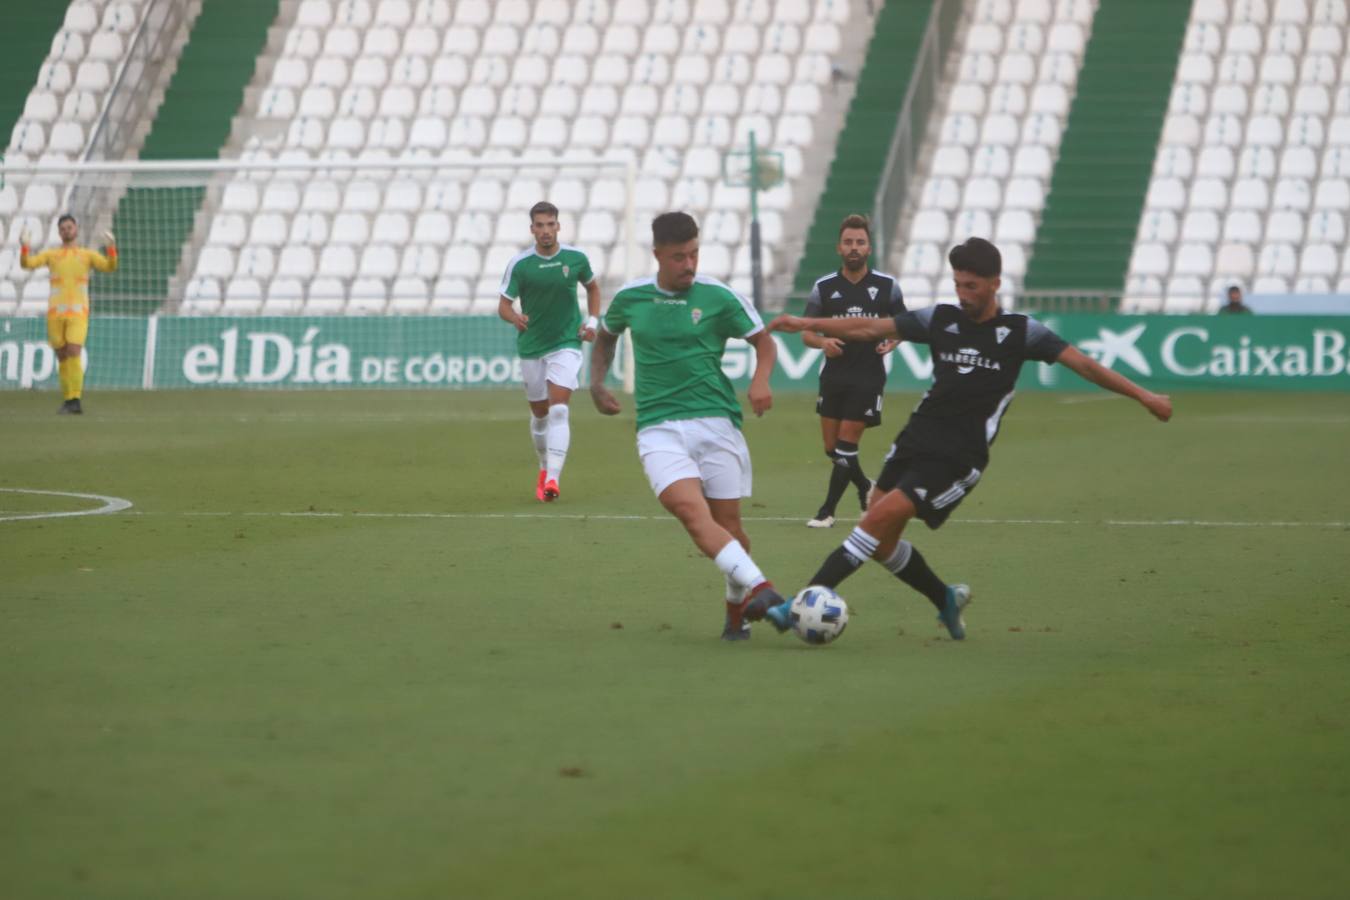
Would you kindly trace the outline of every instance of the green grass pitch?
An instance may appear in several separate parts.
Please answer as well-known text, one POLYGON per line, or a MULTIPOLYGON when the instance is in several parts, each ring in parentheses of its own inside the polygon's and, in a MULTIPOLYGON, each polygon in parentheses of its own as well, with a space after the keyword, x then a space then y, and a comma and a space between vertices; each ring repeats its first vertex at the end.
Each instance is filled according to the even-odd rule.
MULTIPOLYGON (((847 635, 825 650, 759 631, 747 646, 720 643, 722 578, 650 496, 633 447, 632 413, 604 420, 578 395, 561 501, 537 504, 523 397, 501 393, 90 393, 84 418, 56 417, 53 394, 0 393, 0 622, 0 893, 6 898, 950 898, 1343 898, 1350 881, 1350 395, 1185 394, 1169 426, 1104 393, 1021 395, 1010 411, 985 479, 941 532, 910 531, 940 575, 975 587, 965 643, 946 641, 925 601, 872 565, 841 586, 853 613, 847 635), (13 490, 122 497, 135 505, 113 514, 31 520, 14 516, 91 509, 102 501, 13 490)), ((781 394, 768 417, 747 421, 757 493, 744 507, 755 558, 783 589, 796 590, 849 530, 853 509, 829 532, 803 528, 829 477, 809 396, 781 394)), ((863 458, 871 473, 915 397, 891 395, 885 425, 864 437, 863 458)))

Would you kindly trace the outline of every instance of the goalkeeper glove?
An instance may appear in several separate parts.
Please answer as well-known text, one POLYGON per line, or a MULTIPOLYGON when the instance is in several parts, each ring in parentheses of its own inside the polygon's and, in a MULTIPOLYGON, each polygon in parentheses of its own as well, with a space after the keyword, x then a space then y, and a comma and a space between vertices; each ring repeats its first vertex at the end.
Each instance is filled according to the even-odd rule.
POLYGON ((31 246, 31 231, 26 227, 21 230, 20 236, 20 242, 22 246, 31 246))
POLYGON ((106 245, 115 245, 116 242, 113 233, 110 231, 105 231, 102 235, 104 239, 106 245))

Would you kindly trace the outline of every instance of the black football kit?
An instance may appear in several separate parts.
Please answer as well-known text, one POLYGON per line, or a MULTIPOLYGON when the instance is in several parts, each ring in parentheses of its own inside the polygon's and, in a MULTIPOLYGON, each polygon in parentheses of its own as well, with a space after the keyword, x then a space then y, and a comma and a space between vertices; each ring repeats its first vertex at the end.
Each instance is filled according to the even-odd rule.
POLYGON ((1018 376, 1025 361, 1054 362, 1069 344, 1047 327, 1023 314, 1000 311, 987 322, 973 323, 955 305, 945 304, 896 315, 894 321, 901 340, 930 345, 934 380, 889 451, 876 485, 883 490, 900 489, 913 501, 921 519, 932 528, 938 528, 976 484, 989 461, 989 449, 997 435, 1001 420, 1012 400, 1018 376))

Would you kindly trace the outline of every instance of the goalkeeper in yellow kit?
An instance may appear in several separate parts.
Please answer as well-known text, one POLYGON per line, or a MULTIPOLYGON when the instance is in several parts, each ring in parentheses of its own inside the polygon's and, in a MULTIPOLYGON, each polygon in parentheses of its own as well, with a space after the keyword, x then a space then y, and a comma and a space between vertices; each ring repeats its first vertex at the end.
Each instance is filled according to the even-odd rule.
POLYGON ((78 225, 74 217, 66 213, 58 221, 58 231, 62 241, 61 246, 30 255, 30 235, 26 229, 21 235, 20 265, 25 269, 35 269, 46 266, 50 273, 51 290, 47 319, 48 339, 58 358, 59 375, 64 401, 59 413, 80 415, 83 378, 81 355, 88 333, 90 301, 88 290, 90 271, 111 272, 116 271, 118 259, 114 236, 105 231, 105 254, 77 245, 78 225))

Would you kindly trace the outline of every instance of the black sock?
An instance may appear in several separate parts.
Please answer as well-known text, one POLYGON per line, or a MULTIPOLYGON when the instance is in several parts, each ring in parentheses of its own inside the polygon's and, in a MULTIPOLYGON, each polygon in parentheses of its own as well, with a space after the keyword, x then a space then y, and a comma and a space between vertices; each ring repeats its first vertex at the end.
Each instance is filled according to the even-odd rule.
POLYGON ((850 474, 848 469, 842 462, 835 460, 832 465, 827 497, 818 514, 817 518, 827 516, 833 516, 840 500, 850 481, 850 474))
POLYGON ((929 599, 939 611, 943 610, 946 600, 946 585, 932 570, 921 553, 907 541, 901 541, 892 556, 882 563, 902 581, 929 599))
POLYGON ((871 482, 865 474, 860 463, 857 444, 852 442, 838 441, 836 445, 836 452, 839 458, 843 460, 848 468, 848 473, 852 484, 862 492, 870 488, 871 482))
POLYGON ((852 574, 875 552, 877 541, 859 528, 855 528, 848 538, 824 561, 808 584, 834 588, 852 574))

